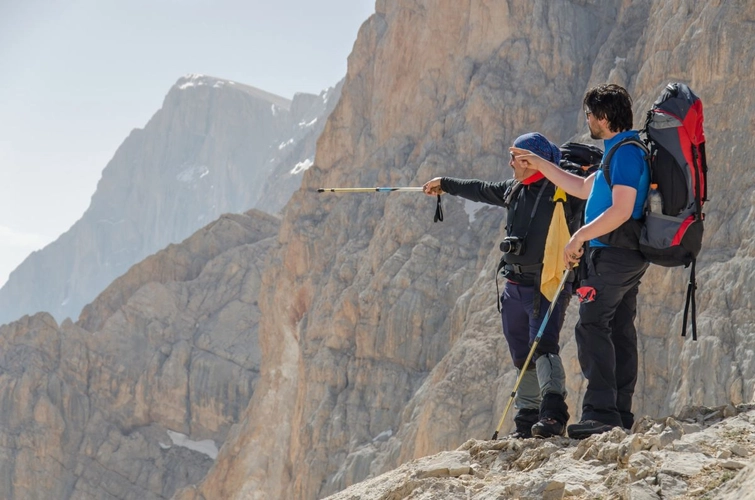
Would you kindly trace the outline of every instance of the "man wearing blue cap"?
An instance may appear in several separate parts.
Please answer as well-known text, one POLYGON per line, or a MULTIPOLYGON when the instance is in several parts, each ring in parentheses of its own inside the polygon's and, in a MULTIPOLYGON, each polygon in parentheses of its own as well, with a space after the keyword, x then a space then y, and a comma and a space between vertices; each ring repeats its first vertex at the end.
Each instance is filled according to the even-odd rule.
MULTIPOLYGON (((548 233, 554 213, 556 187, 539 172, 518 161, 512 155, 509 162, 515 178, 500 182, 485 182, 480 180, 437 177, 424 184, 424 193, 433 196, 446 193, 477 202, 500 206, 506 209, 506 236, 500 248, 504 253, 498 268, 506 279, 500 305, 503 330, 515 366, 520 371, 526 362, 530 349, 550 305, 549 300, 541 295, 541 277, 548 233)), ((566 403, 565 373, 559 354, 559 334, 571 293, 571 283, 567 283, 559 294, 534 355, 535 362, 529 364, 517 389, 514 402, 518 411, 514 418, 516 426, 514 437, 525 438, 534 436, 543 438, 564 434, 569 415, 566 403)), ((557 165, 562 157, 559 148, 539 133, 528 133, 517 138, 513 146, 531 151, 557 165)), ((572 234, 580 226, 583 204, 581 200, 569 197, 567 201, 567 223, 572 234)))

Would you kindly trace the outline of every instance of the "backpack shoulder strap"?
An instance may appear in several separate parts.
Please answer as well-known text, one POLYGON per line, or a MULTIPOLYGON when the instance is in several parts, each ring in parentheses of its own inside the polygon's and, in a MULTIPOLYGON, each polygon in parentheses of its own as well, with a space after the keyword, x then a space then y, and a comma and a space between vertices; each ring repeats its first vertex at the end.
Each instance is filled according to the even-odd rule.
POLYGON ((621 147, 625 145, 632 144, 639 147, 643 150, 646 162, 650 153, 648 147, 642 141, 632 137, 624 138, 616 144, 606 153, 604 162, 599 166, 611 190, 613 186, 611 181, 610 172, 610 163, 615 152, 621 147))

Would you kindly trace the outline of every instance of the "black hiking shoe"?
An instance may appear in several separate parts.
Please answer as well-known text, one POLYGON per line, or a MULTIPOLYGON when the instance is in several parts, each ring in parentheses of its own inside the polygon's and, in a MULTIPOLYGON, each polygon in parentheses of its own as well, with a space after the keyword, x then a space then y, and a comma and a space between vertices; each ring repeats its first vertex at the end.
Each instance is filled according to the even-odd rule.
POLYGON ((584 439, 593 435, 600 434, 611 430, 614 426, 594 420, 583 420, 576 424, 570 425, 567 428, 569 437, 573 439, 584 439))
POLYGON ((533 436, 531 432, 527 432, 520 430, 516 430, 507 436, 510 438, 517 439, 525 439, 532 438, 533 436))
POLYGON ((531 428, 539 420, 539 409, 526 408, 519 410, 514 418, 515 425, 516 427, 514 432, 509 435, 509 437, 517 439, 526 439, 532 437, 531 428))
POLYGON ((564 436, 566 428, 564 424, 552 418, 543 418, 531 427, 532 436, 540 438, 547 438, 555 436, 564 436))

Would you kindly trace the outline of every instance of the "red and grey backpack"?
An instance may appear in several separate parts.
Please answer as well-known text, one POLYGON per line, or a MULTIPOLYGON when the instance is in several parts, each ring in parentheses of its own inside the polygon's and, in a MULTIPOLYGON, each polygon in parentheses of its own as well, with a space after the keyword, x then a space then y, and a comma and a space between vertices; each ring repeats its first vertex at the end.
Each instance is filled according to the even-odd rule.
POLYGON ((607 181, 611 185, 608 166, 615 150, 625 144, 634 144, 643 148, 650 166, 651 187, 645 207, 645 216, 639 228, 639 249, 649 262, 666 267, 689 266, 690 271, 684 315, 682 335, 686 334, 687 318, 691 308, 691 322, 693 337, 696 341, 695 264, 702 245, 704 216, 703 207, 707 197, 707 167, 703 126, 703 102, 684 83, 669 83, 648 112, 644 127, 640 132, 644 142, 639 142, 635 139, 627 139, 617 144, 607 153, 602 169, 607 181))

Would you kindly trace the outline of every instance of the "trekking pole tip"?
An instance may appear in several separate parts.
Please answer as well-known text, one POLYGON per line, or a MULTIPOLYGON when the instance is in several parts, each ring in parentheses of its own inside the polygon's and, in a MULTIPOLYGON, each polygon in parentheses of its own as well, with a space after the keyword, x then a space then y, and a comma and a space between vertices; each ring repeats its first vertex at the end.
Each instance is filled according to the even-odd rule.
POLYGON ((491 439, 492 440, 497 440, 498 435, 498 431, 495 431, 491 439))

